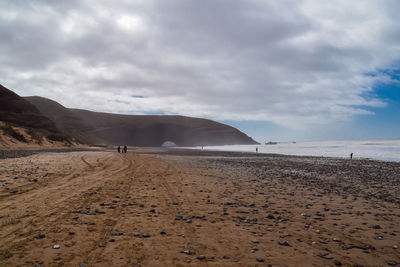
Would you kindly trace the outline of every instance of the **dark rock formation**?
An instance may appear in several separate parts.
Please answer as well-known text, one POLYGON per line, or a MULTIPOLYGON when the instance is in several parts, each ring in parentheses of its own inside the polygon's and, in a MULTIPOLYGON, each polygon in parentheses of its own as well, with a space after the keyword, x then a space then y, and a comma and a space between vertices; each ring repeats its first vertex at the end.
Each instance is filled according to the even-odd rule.
POLYGON ((245 134, 230 126, 209 120, 182 116, 146 115, 125 115, 95 112, 84 110, 66 108, 55 101, 37 96, 23 98, 4 87, 0 85, 0 121, 6 121, 21 126, 35 128, 47 132, 55 133, 59 132, 70 137, 89 144, 104 144, 138 146, 160 146, 167 141, 173 142, 178 146, 196 146, 242 144, 256 144, 256 142, 245 134))
POLYGON ((255 144, 256 142, 246 135, 233 127, 210 120, 181 116, 149 115, 125 115, 94 112, 85 110, 71 109, 66 108, 54 101, 40 97, 26 97, 25 99, 32 103, 44 114, 56 123, 58 129, 62 132, 78 139, 84 142, 94 144, 124 144, 134 146, 161 146, 165 141, 170 141, 179 146, 193 146, 216 145, 241 144, 255 144))
POLYGON ((32 128, 39 129, 44 132, 57 133, 58 131, 53 121, 52 121, 41 113, 35 106, 28 101, 1 85, 0 86, 0 121, 7 122, 14 124, 19 126, 32 128))

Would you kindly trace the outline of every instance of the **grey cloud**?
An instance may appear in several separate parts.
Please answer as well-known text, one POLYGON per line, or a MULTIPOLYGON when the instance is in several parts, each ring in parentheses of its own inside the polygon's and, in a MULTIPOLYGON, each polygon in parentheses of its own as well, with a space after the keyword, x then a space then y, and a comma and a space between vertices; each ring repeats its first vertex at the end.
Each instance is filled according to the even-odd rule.
POLYGON ((246 120, 264 120, 288 126, 296 126, 345 120, 353 115, 370 113, 367 107, 382 106, 383 102, 372 95, 366 96, 375 83, 385 78, 377 70, 391 67, 400 57, 400 49, 396 41, 400 26, 393 11, 397 1, 364 1, 365 8, 359 10, 356 3, 336 1, 332 5, 336 8, 328 10, 317 1, 123 1, 87 1, 34 1, 29 6, 17 1, 9 1, 0 5, 0 33, 3 37, 0 47, 0 74, 6 85, 23 95, 34 94, 50 97, 68 106, 113 112, 136 113, 162 111, 166 113, 209 117, 213 119, 246 120), (87 104, 80 101, 82 96, 88 96, 87 104), (132 95, 144 95, 144 99, 131 98, 132 95), (365 76, 365 72, 376 73, 374 77, 365 76), (373 37, 373 33, 379 34, 381 38, 373 37))

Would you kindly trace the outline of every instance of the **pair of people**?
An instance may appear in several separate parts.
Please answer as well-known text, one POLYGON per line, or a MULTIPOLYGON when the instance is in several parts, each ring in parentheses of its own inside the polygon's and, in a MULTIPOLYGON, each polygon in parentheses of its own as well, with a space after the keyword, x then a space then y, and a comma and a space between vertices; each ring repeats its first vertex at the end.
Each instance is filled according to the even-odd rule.
MULTIPOLYGON (((127 153, 127 146, 125 145, 122 150, 122 153, 127 153)), ((119 145, 117 149, 119 154, 120 152, 121 154, 121 148, 119 145)))

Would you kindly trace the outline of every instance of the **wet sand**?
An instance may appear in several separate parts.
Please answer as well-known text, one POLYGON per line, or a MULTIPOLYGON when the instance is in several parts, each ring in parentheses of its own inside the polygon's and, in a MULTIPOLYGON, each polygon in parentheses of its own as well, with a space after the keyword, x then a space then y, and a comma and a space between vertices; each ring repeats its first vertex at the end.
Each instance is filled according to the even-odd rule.
POLYGON ((20 158, 0 159, 0 266, 107 266, 364 266, 400 266, 400 163, 323 158, 180 150, 149 150, 137 149, 136 153, 120 154, 113 152, 88 152, 42 153, 20 158))

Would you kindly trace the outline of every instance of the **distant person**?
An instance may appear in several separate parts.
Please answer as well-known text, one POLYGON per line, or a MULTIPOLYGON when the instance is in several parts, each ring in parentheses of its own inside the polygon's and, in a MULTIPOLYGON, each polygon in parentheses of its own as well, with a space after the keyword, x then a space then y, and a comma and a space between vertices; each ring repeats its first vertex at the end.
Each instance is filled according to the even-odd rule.
POLYGON ((123 149, 124 153, 127 153, 127 146, 125 145, 123 149))
POLYGON ((353 153, 350 154, 350 159, 354 158, 353 157, 353 153))
POLYGON ((119 154, 121 151, 121 149, 119 145, 117 149, 118 151, 119 154))
POLYGON ((258 147, 256 147, 256 152, 258 152, 258 147))

